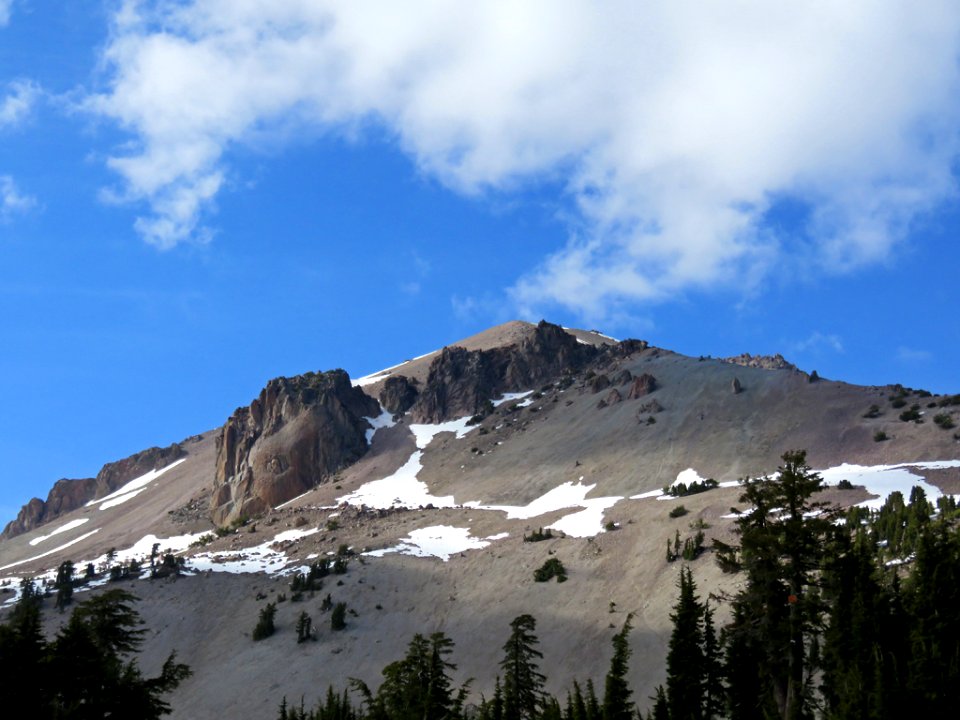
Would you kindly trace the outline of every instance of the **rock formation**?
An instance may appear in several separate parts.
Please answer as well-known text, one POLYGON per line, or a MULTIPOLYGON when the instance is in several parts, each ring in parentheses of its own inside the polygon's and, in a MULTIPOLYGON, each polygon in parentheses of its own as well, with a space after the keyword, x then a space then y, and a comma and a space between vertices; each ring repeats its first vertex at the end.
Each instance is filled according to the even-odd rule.
POLYGON ((153 447, 121 460, 104 465, 95 478, 71 479, 59 479, 51 489, 45 502, 35 497, 22 507, 17 517, 6 526, 0 538, 10 538, 28 531, 78 508, 91 501, 109 494, 131 480, 159 468, 166 466, 183 456, 185 452, 180 444, 173 444, 165 448, 153 447))
POLYGON ((603 351, 592 345, 583 344, 559 326, 541 321, 532 335, 520 343, 486 350, 469 351, 461 347, 447 347, 433 360, 426 383, 411 411, 415 422, 434 423, 457 417, 480 413, 488 401, 505 392, 528 390, 555 379, 562 374, 576 372, 582 369, 603 351))
POLYGON ((648 373, 644 373, 633 380, 628 395, 628 399, 636 399, 654 392, 657 388, 656 379, 648 373))
POLYGON ((742 386, 738 378, 734 377, 731 383, 731 389, 733 394, 738 394, 742 392, 742 386))
POLYGON ((598 374, 590 381, 590 388, 593 393, 597 393, 610 387, 611 383, 607 375, 605 374, 598 374))
POLYGON ((379 401, 383 408, 395 415, 404 413, 414 404, 419 393, 416 386, 416 381, 401 375, 395 375, 387 378, 379 395, 379 401))
POLYGON ((364 418, 380 415, 378 402, 351 385, 349 377, 342 369, 323 373, 311 373, 291 378, 272 379, 249 407, 237 409, 220 431, 217 441, 217 455, 211 509, 212 518, 218 525, 243 516, 259 514, 274 506, 305 492, 362 456, 367 450, 366 431, 371 426, 364 418))
POLYGON ((746 367, 765 369, 784 369, 797 370, 796 366, 788 361, 779 353, 771 356, 757 355, 755 356, 748 353, 744 353, 740 355, 721 359, 723 362, 740 365, 746 367))

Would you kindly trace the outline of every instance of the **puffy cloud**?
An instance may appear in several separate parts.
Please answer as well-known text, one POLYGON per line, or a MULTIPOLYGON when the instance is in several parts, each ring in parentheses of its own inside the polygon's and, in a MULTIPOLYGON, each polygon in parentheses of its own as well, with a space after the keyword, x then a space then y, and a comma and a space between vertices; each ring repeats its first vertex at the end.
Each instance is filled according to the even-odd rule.
POLYGON ((4 27, 9 23, 13 1, 14 0, 0 0, 0 27, 4 27))
POLYGON ((36 199, 30 196, 22 194, 16 185, 12 177, 8 175, 4 175, 0 177, 0 220, 7 221, 14 215, 23 213, 33 208, 36 204, 36 199))
MULTIPOLYGON (((15 80, 7 84, 7 93, 5 97, 0 97, 0 128, 15 126, 27 117, 41 93, 40 89, 34 82, 27 80, 15 80)), ((0 7, 0 17, 2 17, 2 7, 0 7)))
POLYGON ((756 0, 719 3, 562 0, 456 2, 449 0, 358 2, 351 0, 204 0, 129 2, 119 10, 105 56, 107 91, 89 98, 86 107, 131 131, 136 149, 108 161, 123 179, 123 197, 148 202, 152 213, 137 222, 147 240, 166 247, 192 236, 222 185, 230 146, 305 133, 359 133, 372 124, 385 129, 422 169, 458 192, 513 191, 546 179, 562 183, 575 210, 567 244, 524 275, 510 292, 520 307, 562 304, 597 318, 630 301, 660 299, 687 288, 722 283, 756 284, 786 254, 822 268, 843 270, 886 257, 918 216, 957 194, 951 167, 958 155, 960 8, 953 0, 931 0, 920 13, 906 0, 849 0, 843 3, 772 3, 756 0), (805 207, 805 228, 787 238, 768 220, 785 198, 805 207))

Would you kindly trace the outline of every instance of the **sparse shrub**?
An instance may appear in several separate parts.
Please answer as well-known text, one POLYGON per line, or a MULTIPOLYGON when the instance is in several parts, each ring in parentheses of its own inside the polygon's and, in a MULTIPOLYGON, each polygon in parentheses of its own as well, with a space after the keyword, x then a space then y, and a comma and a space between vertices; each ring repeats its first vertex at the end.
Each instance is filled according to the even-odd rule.
POLYGON ((333 607, 331 617, 331 629, 334 631, 340 631, 346 629, 346 623, 345 619, 347 607, 345 602, 338 602, 333 607))
POLYGON ((213 533, 205 533, 196 540, 189 545, 190 548, 201 547, 205 546, 210 543, 217 539, 217 535, 213 533))
POLYGON ((538 542, 548 540, 554 537, 551 529, 547 528, 545 531, 543 528, 538 528, 536 531, 532 531, 529 536, 525 535, 523 537, 523 542, 538 542))
POLYGON ((868 409, 862 416, 864 418, 871 419, 879 417, 881 415, 881 411, 879 406, 873 403, 868 409))
POLYGON ((276 612, 276 606, 273 602, 268 604, 260 610, 258 621, 253 631, 252 637, 254 641, 258 641, 267 638, 275 633, 275 627, 274 620, 276 612))
POLYGON ((854 487, 852 483, 848 479, 844 478, 839 481, 836 488, 843 490, 852 490, 854 487))
POLYGON ((615 531, 619 529, 619 527, 616 523, 612 521, 608 521, 604 526, 604 530, 607 532, 611 532, 615 531))
POLYGON ((646 424, 649 425, 656 424, 656 418, 651 415, 646 420, 646 424))
POLYGON ((896 409, 906 406, 907 402, 903 397, 898 396, 891 398, 891 406, 896 409))
POLYGON ((953 419, 949 413, 943 412, 935 415, 933 418, 934 423, 943 429, 950 429, 956 426, 953 419))
POLYGON ((883 430, 879 430, 874 433, 873 438, 874 442, 880 442, 885 441, 889 439, 887 434, 883 430))
POLYGON ((821 379, 820 378, 817 371, 813 370, 810 374, 808 378, 808 383, 813 383, 817 382, 821 379))
POLYGON ((919 405, 914 404, 907 410, 900 412, 899 419, 904 422, 921 422, 922 420, 919 405))
POLYGON ((333 608, 333 604, 332 599, 330 594, 328 593, 321 603, 321 612, 327 612, 333 608))
POLYGON ((534 580, 537 582, 547 582, 556 576, 558 584, 567 581, 567 575, 564 567, 561 561, 555 557, 551 557, 542 566, 534 571, 534 580))
POLYGON ((955 405, 960 405, 960 394, 956 394, 955 395, 943 396, 938 402, 939 407, 945 407, 955 405))
POLYGON ((689 513, 688 509, 686 509, 684 505, 678 505, 669 511, 669 518, 679 518, 689 513))
POLYGON ((335 518, 331 518, 326 521, 325 526, 327 531, 333 532, 339 529, 340 527, 339 521, 335 518))

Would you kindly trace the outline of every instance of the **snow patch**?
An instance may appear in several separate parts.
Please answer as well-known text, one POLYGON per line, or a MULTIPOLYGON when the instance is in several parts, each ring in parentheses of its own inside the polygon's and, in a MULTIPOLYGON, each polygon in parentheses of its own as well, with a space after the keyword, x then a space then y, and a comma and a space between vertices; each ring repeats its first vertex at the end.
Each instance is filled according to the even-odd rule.
POLYGON ((32 539, 29 543, 32 547, 45 541, 54 536, 81 526, 89 521, 89 518, 81 518, 69 522, 61 526, 54 530, 49 534, 32 539))
POLYGON ((511 393, 506 393, 498 399, 492 401, 493 406, 497 407, 507 402, 510 402, 516 400, 520 400, 530 395, 535 391, 529 389, 528 391, 511 393))
POLYGON ((35 561, 56 553, 61 551, 86 539, 99 532, 100 528, 97 528, 82 535, 66 543, 41 554, 0 567, 0 571, 35 561))
POLYGON ((489 546, 494 537, 482 539, 471 536, 469 528, 462 528, 445 525, 439 525, 414 530, 396 546, 370 551, 363 554, 374 557, 382 557, 387 554, 394 553, 423 557, 436 557, 446 562, 451 556, 468 550, 479 549, 489 546))
POLYGON ((920 469, 943 469, 960 467, 960 459, 950 461, 915 462, 892 465, 863 466, 845 463, 839 466, 818 471, 826 485, 835 485, 845 479, 855 485, 863 485, 870 494, 879 496, 857 504, 877 511, 893 491, 900 491, 907 500, 913 486, 920 486, 926 494, 929 501, 935 504, 937 499, 943 495, 940 489, 926 481, 922 476, 910 471, 911 468, 920 469))
POLYGON ((370 417, 364 418, 372 427, 365 432, 366 441, 368 446, 372 443, 373 438, 378 429, 391 427, 396 424, 391 413, 383 408, 381 414, 376 417, 370 417))
POLYGON ((187 458, 182 458, 162 468, 152 470, 130 481, 105 497, 88 502, 85 507, 100 505, 101 510, 121 504, 132 498, 152 482, 165 473, 185 461, 187 458))

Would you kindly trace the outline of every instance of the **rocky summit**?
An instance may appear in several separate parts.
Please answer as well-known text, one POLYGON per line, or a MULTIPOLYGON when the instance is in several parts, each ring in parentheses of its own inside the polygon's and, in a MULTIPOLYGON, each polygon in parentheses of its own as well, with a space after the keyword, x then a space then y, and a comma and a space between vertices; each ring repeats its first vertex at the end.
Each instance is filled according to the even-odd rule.
MULTIPOLYGON (((312 704, 354 678, 376 687, 386 664, 403 657, 413 634, 443 632, 455 643, 456 681, 471 679, 469 703, 492 697, 504 640, 515 617, 536 616, 548 692, 564 693, 575 679, 603 687, 612 637, 630 617, 632 654, 627 678, 644 712, 662 683, 681 566, 688 567, 702 594, 730 595, 743 585, 740 574, 722 572, 717 549, 737 542, 737 511, 749 511, 739 480, 775 474, 786 452, 799 449, 824 482, 815 499, 845 508, 878 509, 891 494, 920 487, 932 503, 960 492, 960 399, 901 386, 865 387, 808 374, 779 356, 689 357, 633 339, 619 341, 596 332, 512 321, 364 378, 333 370, 271 379, 255 400, 237 410, 221 425, 165 449, 153 448, 105 466, 96 478, 56 481, 46 500, 30 499, 0 539, 0 602, 8 613, 26 577, 51 591, 64 560, 77 567, 76 600, 120 587, 132 592, 148 629, 139 658, 145 673, 159 673, 172 650, 193 672, 169 698, 174 718, 274 717, 282 697, 312 704), (276 631, 264 640, 253 640, 268 605, 276 631), (564 583, 537 581, 560 567, 564 583), (304 643, 303 614, 314 619, 304 643), (341 602, 339 629, 330 617, 341 602)), ((45 611, 45 632, 52 638, 67 616, 45 611)), ((717 624, 730 622, 730 610, 719 606, 717 624)))

